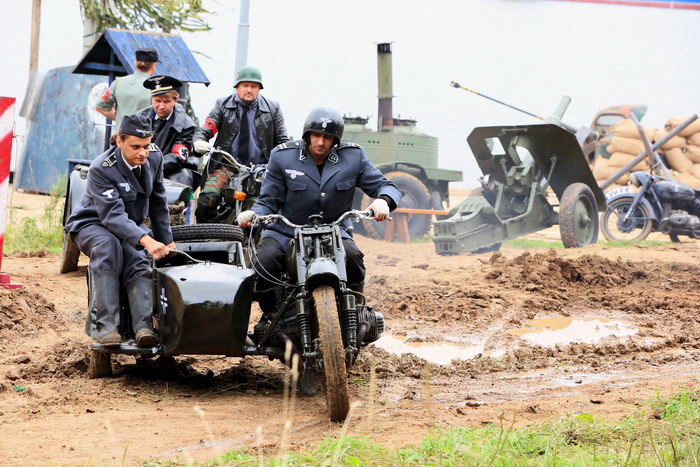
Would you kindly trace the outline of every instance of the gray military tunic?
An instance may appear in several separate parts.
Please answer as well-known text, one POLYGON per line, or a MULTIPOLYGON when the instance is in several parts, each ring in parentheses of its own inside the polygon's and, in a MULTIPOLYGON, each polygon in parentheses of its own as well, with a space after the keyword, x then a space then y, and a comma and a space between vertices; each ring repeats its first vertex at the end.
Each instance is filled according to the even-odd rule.
MULTIPOLYGON (((385 178, 383 174, 368 160, 362 147, 353 143, 342 142, 338 147, 334 146, 325 163, 321 175, 312 158, 304 153, 304 143, 300 140, 281 144, 272 151, 263 180, 260 197, 252 209, 258 215, 277 213, 282 214, 295 224, 307 224, 309 215, 320 214, 325 222, 331 222, 339 218, 342 213, 351 209, 355 193, 355 188, 359 188, 373 199, 386 194, 397 206, 401 197, 401 192, 394 182, 385 178)), ((293 236, 293 229, 278 221, 265 228, 261 238, 271 237, 278 241, 285 250, 293 236)), ((351 238, 352 221, 348 218, 341 228, 344 238, 351 238)))
POLYGON ((163 182, 163 155, 153 144, 142 170, 141 182, 137 179, 123 159, 120 149, 114 146, 96 158, 90 165, 85 194, 79 205, 68 218, 65 229, 75 243, 90 259, 90 272, 119 272, 124 283, 135 277, 149 277, 151 270, 145 251, 137 242, 145 234, 150 234, 157 240, 165 244, 173 242, 166 194, 163 182), (151 230, 143 223, 150 216, 151 230))

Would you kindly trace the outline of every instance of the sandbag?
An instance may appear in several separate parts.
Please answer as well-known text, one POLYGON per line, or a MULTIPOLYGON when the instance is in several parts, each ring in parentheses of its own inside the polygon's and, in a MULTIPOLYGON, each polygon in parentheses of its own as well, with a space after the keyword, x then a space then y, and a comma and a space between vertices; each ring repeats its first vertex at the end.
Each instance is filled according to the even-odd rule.
POLYGON ((690 169, 690 174, 699 179, 700 179, 700 163, 696 163, 692 165, 690 169))
POLYGON ((686 156, 681 148, 673 148, 664 151, 668 163, 672 169, 680 173, 689 173, 691 166, 692 168, 693 162, 686 156))
POLYGON ((675 176, 676 180, 681 182, 689 186, 694 189, 700 189, 700 178, 696 177, 690 173, 680 173, 675 176))
MULTIPOLYGON (((630 154, 621 152, 613 153, 608 161, 608 167, 613 167, 618 170, 626 165, 632 161, 637 155, 630 154)), ((630 171, 645 170, 649 168, 648 158, 646 157, 630 169, 630 171)))
MULTIPOLYGON (((687 137, 695 133, 700 132, 700 119, 696 119, 692 122, 688 126, 678 133, 678 137, 679 136, 687 137)), ((670 118, 664 126, 667 131, 671 131, 682 123, 689 119, 691 115, 686 116, 676 117, 670 118)))
POLYGON ((644 144, 642 139, 625 137, 615 135, 607 147, 607 151, 611 154, 619 152, 637 155, 644 151, 644 144))
MULTIPOLYGON (((617 123, 612 127, 612 131, 615 136, 626 137, 638 139, 641 141, 641 137, 634 122, 630 119, 623 119, 617 123)), ((647 137, 650 141, 654 141, 654 138, 656 133, 656 129, 643 127, 644 132, 646 133, 647 137)))
POLYGON ((700 146, 692 145, 687 145, 683 150, 686 157, 690 160, 695 164, 700 163, 700 146))
POLYGON ((687 139, 687 144, 691 145, 700 146, 700 132, 698 133, 694 133, 688 136, 687 139))
MULTIPOLYGON (((687 143, 686 138, 678 135, 675 135, 660 147, 665 150, 669 149, 686 146, 687 143)), ((659 141, 670 132, 663 130, 656 130, 655 138, 654 141, 659 141)))

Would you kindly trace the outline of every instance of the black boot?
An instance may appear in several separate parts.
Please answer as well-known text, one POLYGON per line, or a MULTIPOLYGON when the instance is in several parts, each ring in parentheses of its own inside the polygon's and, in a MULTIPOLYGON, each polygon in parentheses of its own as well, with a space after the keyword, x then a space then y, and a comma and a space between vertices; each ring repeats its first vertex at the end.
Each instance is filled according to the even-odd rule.
POLYGON ((132 324, 135 335, 136 345, 140 347, 152 347, 159 344, 160 340, 156 335, 153 329, 152 317, 153 309, 153 287, 151 279, 146 277, 140 277, 130 281, 126 286, 132 320, 132 324))
POLYGON ((219 202, 221 194, 212 192, 200 192, 197 202, 197 206, 195 210, 195 216, 197 223, 210 223, 217 215, 217 206, 219 202))
POLYGON ((99 272, 91 275, 91 280, 92 284, 90 298, 91 296, 90 311, 92 324, 91 329, 95 332, 89 333, 100 344, 107 347, 119 346, 121 343, 121 336, 118 331, 120 319, 120 278, 118 273, 114 272, 99 272))

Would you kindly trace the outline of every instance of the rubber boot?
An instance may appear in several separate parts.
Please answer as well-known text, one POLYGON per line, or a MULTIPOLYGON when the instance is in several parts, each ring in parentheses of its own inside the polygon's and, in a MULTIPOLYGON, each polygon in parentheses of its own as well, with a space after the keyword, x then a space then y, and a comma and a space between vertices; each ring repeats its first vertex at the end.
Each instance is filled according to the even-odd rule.
POLYGON ((119 274, 115 272, 99 272, 92 275, 91 302, 90 314, 94 317, 95 329, 97 332, 96 341, 100 344, 107 347, 119 346, 121 343, 121 336, 118 331, 120 319, 120 281, 119 274))
POLYGON ((268 317, 274 313, 276 307, 277 297, 277 291, 274 287, 268 289, 256 292, 254 297, 263 313, 263 317, 268 317))
POLYGON ((130 281, 126 286, 132 320, 132 324, 135 335, 136 345, 140 347, 152 347, 159 344, 160 340, 156 335, 153 329, 152 317, 153 311, 153 287, 151 279, 146 277, 140 277, 130 281))
POLYGON ((195 217, 198 223, 209 223, 217 216, 217 206, 221 196, 221 192, 211 187, 207 187, 207 191, 200 192, 197 202, 197 206, 195 210, 195 217))

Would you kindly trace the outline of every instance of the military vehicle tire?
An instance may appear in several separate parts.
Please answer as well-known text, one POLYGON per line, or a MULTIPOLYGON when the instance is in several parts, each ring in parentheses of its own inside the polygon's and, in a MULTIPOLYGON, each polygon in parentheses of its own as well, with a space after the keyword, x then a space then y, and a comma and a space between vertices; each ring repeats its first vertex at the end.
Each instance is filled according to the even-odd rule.
POLYGON ((560 234, 565 248, 579 248, 597 242, 599 223, 597 202, 591 189, 585 184, 580 182, 569 185, 565 190, 561 199, 559 214, 560 234))
POLYGON ((349 410, 349 401, 345 355, 336 301, 335 290, 329 286, 319 286, 312 292, 318 325, 318 335, 320 342, 320 347, 323 357, 323 362, 326 384, 326 397, 331 419, 341 421, 345 419, 349 410))
MULTIPOLYGON (((426 187, 419 179, 412 175, 402 172, 391 172, 385 174, 386 178, 395 182, 402 193, 402 197, 398 207, 402 208, 425 209, 432 209, 432 206, 430 193, 426 187)), ((431 226, 432 216, 423 214, 408 215, 407 221, 409 234, 411 238, 427 235, 431 226)), ((387 221, 381 222, 376 222, 372 221, 363 223, 369 237, 379 239, 384 239, 387 221)), ((366 209, 373 200, 365 194, 362 201, 362 209, 366 209)))
MULTIPOLYGON (((79 259, 81 252, 74 243, 70 240, 69 235, 64 233, 63 243, 60 264, 60 273, 63 274, 77 270, 79 259)), ((70 216, 72 209, 72 194, 69 192, 66 198, 64 212, 64 221, 70 216)))
POLYGON ((172 227, 173 241, 187 242, 218 241, 236 241, 243 242, 245 237, 241 226, 226 224, 187 224, 172 227))
POLYGON ((91 349, 90 352, 87 374, 89 379, 112 377, 111 358, 110 354, 99 350, 91 349))

